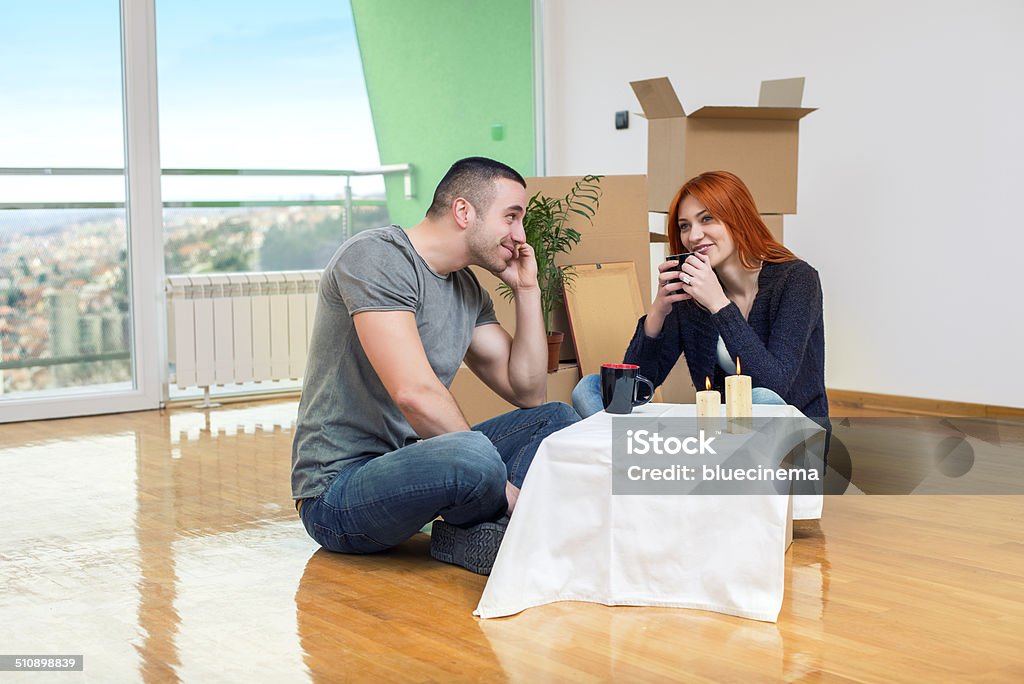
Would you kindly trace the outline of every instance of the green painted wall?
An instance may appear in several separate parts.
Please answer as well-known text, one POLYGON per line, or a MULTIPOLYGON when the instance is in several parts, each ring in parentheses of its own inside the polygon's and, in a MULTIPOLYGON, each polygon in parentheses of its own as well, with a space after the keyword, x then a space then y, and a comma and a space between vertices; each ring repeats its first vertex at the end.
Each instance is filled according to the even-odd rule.
POLYGON ((535 174, 532 0, 351 0, 381 164, 413 163, 415 199, 406 200, 401 176, 387 179, 388 207, 391 221, 409 228, 422 219, 430 203, 435 186, 454 160, 479 154, 506 162, 526 176, 535 174))

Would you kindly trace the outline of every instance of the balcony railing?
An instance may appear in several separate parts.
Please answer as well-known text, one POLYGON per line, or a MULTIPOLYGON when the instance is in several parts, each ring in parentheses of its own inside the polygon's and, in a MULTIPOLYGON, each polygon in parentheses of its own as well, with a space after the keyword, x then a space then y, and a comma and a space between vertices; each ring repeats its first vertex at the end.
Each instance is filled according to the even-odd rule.
MULTIPOLYGON (((346 233, 353 224, 353 208, 361 206, 386 206, 386 200, 353 197, 352 178, 402 175, 405 199, 415 198, 412 164, 395 164, 359 169, 202 169, 168 168, 161 171, 164 176, 256 177, 334 177, 344 179, 340 199, 239 200, 166 201, 161 204, 166 209, 201 208, 236 208, 290 206, 338 206, 344 209, 346 233)), ((13 359, 5 361, 0 357, 0 371, 130 359, 129 350, 107 350, 103 352, 13 359)), ((121 168, 91 167, 0 167, 0 176, 40 177, 72 176, 87 177, 124 176, 125 170, 121 168)), ((124 202, 107 201, 103 202, 0 202, 0 210, 83 209, 118 209, 126 207, 124 202)), ((3 394, 2 378, 0 378, 0 394, 3 394)))
MULTIPOLYGON (((353 199, 351 180, 357 177, 402 175, 404 182, 404 197, 411 200, 414 196, 412 164, 395 164, 363 169, 334 170, 323 169, 165 169, 161 171, 163 176, 272 177, 335 177, 344 178, 343 199, 267 200, 228 200, 163 202, 163 208, 224 208, 290 206, 341 206, 345 208, 346 225, 352 225, 352 214, 354 206, 371 206, 384 204, 384 200, 353 199)), ((124 168, 80 167, 46 168, 9 167, 0 169, 0 176, 124 176, 124 168)), ((0 202, 0 210, 53 209, 101 209, 124 208, 125 202, 0 202)))

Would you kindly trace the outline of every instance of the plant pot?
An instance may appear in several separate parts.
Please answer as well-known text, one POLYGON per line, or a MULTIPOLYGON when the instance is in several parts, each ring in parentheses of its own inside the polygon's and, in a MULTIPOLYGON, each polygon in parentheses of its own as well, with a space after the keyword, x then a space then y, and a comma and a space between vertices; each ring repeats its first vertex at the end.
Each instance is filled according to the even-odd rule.
POLYGON ((548 373, 557 372, 560 358, 560 348, 564 338, 564 332, 549 332, 547 337, 548 349, 548 373))

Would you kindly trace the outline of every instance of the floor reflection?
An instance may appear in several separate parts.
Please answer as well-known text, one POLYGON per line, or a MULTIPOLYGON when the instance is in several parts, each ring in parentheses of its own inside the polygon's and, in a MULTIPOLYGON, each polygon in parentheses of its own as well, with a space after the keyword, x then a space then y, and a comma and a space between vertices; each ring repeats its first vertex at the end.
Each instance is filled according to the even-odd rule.
MULTIPOLYGON (((140 672, 146 684, 177 681, 177 671, 180 664, 176 644, 180 623, 180 617, 174 605, 177 589, 176 559, 172 546, 177 534, 174 524, 176 503, 173 496, 143 495, 143 491, 160 483, 173 481, 174 462, 166 458, 151 457, 147 455, 148 449, 143 449, 138 457, 139 474, 137 491, 138 511, 135 517, 141 576, 138 586, 139 604, 137 618, 142 641, 136 647, 141 657, 140 672)), ((163 446, 159 437, 143 438, 145 446, 160 452, 163 446)))
POLYGON ((815 678, 823 673, 822 628, 828 601, 830 578, 825 535, 818 521, 797 521, 794 531, 794 543, 786 557, 786 596, 778 623, 768 623, 701 611, 657 608, 606 607, 598 604, 562 602, 530 609, 510 618, 480 621, 480 628, 500 661, 504 674, 512 681, 567 678, 585 668, 587 676, 600 681, 670 680, 797 681, 815 678))
POLYGON ((84 654, 86 677, 106 681, 207 681, 227 677, 240 679, 256 667, 268 675, 293 681, 304 671, 295 622, 293 596, 305 559, 316 549, 299 525, 289 501, 290 435, 297 405, 291 401, 225 409, 212 413, 193 411, 154 412, 0 426, 0 482, 4 483, 3 537, 0 541, 0 640, 6 653, 84 654))
POLYGON ((14 438, 17 431, 0 428, 0 481, 3 495, 2 532, 0 539, 0 643, 5 654, 85 654, 86 668, 96 671, 134 672, 143 661, 133 647, 141 637, 136 615, 140 577, 139 552, 135 529, 137 436, 129 431, 86 435, 66 442, 47 440, 43 423, 24 439, 14 438))
MULTIPOLYGON (((824 656, 822 645, 824 640, 823 626, 829 599, 831 581, 830 564, 825 534, 818 519, 794 522, 794 538, 786 559, 785 600, 778 620, 787 627, 783 631, 783 680, 788 681, 800 681, 823 672, 824 656)), ((831 499, 826 498, 826 507, 831 499)))
POLYGON ((429 537, 419 533, 406 543, 381 555, 353 556, 318 550, 307 563, 295 595, 295 611, 307 668, 316 682, 333 682, 343 678, 353 681, 464 680, 470 672, 474 679, 495 679, 502 673, 486 640, 481 638, 471 611, 481 595, 485 578, 432 560, 429 556, 429 537))
POLYGON ((600 681, 687 681, 707 679, 711 681, 747 681, 756 678, 771 682, 780 679, 783 663, 782 639, 775 624, 692 610, 643 607, 606 607, 598 604, 562 602, 527 610, 514 617, 480 621, 480 628, 500 660, 505 674, 513 681, 534 681, 538 679, 563 679, 583 669, 588 679, 600 681))
POLYGON ((260 681, 308 681, 299 644, 293 597, 302 572, 301 558, 313 553, 314 545, 305 539, 297 523, 281 521, 243 530, 213 535, 183 536, 173 543, 178 579, 173 611, 180 616, 176 640, 178 659, 177 674, 183 682, 248 681, 257 673, 260 681))
POLYGON ((947 681, 952 680, 1020 681, 1024 670, 1018 635, 1024 627, 1024 605, 1019 590, 1024 580, 1024 498, 968 496, 847 496, 827 498, 822 522, 798 522, 787 558, 785 599, 777 625, 687 609, 609 607, 565 602, 534 608, 508 619, 481 621, 472 617, 486 579, 430 559, 425 534, 385 554, 361 557, 319 551, 301 527, 289 500, 290 446, 296 403, 291 401, 199 412, 190 410, 0 425, 0 530, 0 643, 6 653, 84 654, 86 681, 332 681, 707 680, 814 680, 818 679, 947 681))

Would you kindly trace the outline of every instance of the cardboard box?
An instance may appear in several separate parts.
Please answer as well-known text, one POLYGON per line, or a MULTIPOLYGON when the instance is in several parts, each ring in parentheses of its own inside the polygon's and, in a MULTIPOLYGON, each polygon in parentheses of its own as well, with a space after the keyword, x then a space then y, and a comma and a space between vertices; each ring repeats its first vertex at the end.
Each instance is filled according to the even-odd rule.
POLYGON ((784 239, 784 216, 780 214, 762 214, 761 217, 775 238, 780 243, 785 244, 784 239))
POLYGON ((717 170, 731 171, 743 179, 752 192, 759 211, 770 214, 796 214, 799 120, 816 109, 801 107, 803 78, 763 82, 758 107, 705 106, 687 115, 667 77, 631 82, 632 87, 648 121, 648 211, 666 212, 675 194, 685 181, 703 172, 717 170))

